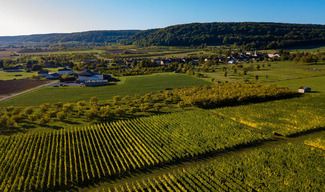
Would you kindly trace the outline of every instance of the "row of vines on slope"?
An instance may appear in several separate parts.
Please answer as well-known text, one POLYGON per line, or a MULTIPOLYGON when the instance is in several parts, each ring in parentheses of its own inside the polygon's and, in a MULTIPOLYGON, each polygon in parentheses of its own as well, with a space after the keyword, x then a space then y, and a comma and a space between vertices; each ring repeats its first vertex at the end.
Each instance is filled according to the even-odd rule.
POLYGON ((288 136, 312 130, 325 128, 325 96, 310 96, 312 95, 299 98, 295 98, 286 100, 282 100, 271 102, 248 105, 235 107, 228 107, 212 110, 217 114, 236 121, 262 130, 272 132, 283 135, 288 136))
POLYGON ((325 166, 325 151, 318 149, 314 149, 302 144, 290 144, 274 148, 254 150, 250 153, 220 159, 206 164, 184 169, 182 169, 156 176, 116 185, 111 187, 98 190, 103 192, 112 191, 170 191, 324 191, 324 184, 325 180, 323 170, 325 166))
POLYGON ((256 130, 227 119, 220 119, 208 110, 194 110, 180 113, 176 113, 115 122, 85 127, 33 134, 29 134, 5 137, 0 137, 0 191, 27 191, 60 190, 87 184, 103 179, 107 179, 125 175, 135 170, 142 170, 167 163, 175 163, 196 156, 204 155, 210 152, 222 150, 240 145, 256 142, 270 138, 268 136, 256 130))

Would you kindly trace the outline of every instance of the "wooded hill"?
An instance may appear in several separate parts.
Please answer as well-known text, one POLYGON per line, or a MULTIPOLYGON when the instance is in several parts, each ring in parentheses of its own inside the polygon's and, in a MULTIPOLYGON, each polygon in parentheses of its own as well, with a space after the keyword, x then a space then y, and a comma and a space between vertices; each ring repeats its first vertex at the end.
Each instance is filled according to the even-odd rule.
POLYGON ((68 33, 45 34, 32 35, 18 36, 6 36, 0 37, 0 44, 11 44, 34 43, 65 43, 69 42, 92 43, 115 43, 128 38, 133 35, 140 31, 138 30, 118 30, 114 31, 90 31, 86 32, 68 33))
POLYGON ((180 46, 217 45, 224 45, 229 44, 244 45, 248 48, 271 49, 278 48, 282 48, 294 46, 317 45, 325 45, 325 25, 299 24, 269 23, 241 22, 243 23, 196 23, 177 25, 159 29, 153 29, 142 31, 124 41, 125 44, 133 44, 141 46, 155 45, 170 46, 180 46))

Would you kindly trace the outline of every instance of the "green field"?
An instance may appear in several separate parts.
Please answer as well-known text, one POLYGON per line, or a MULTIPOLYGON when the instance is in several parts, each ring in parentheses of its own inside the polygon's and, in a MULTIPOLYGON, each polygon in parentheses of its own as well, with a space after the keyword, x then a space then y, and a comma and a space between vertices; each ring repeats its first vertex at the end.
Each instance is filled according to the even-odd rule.
POLYGON ((50 131, 43 133, 29 134, 6 137, 0 137, 0 147, 9 146, 0 151, 0 161, 6 159, 4 163, 0 163, 0 170, 8 170, 0 172, 0 191, 24 191, 60 189, 75 187, 79 185, 90 183, 95 179, 99 181, 158 166, 168 163, 174 163, 213 152, 235 147, 241 144, 253 143, 269 138, 266 134, 227 119, 222 119, 207 110, 197 110, 178 113, 115 122, 88 127, 50 131), (22 161, 17 168, 18 161, 22 161))
POLYGON ((82 53, 92 53, 99 54, 105 52, 104 50, 78 50, 80 51, 76 50, 78 51, 60 51, 52 53, 50 54, 67 54, 82 53))
POLYGON ((0 80, 5 80, 22 79, 31 77, 35 75, 37 76, 39 74, 36 72, 26 72, 22 70, 21 72, 6 72, 0 71, 0 80))
MULTIPOLYGON (((324 131, 317 134, 317 139, 310 137, 301 140, 288 138, 272 140, 272 133, 265 127, 260 129, 234 121, 230 118, 217 115, 213 110, 194 110, 177 113, 139 118, 83 127, 66 128, 56 131, 39 132, 9 136, 0 136, 0 146, 4 148, 0 152, 0 169, 5 171, 0 172, 0 191, 59 191, 73 189, 83 191, 166 191, 272 191, 277 188, 283 191, 303 189, 322 189, 323 185, 324 151, 320 149, 323 145, 324 131), (296 142, 291 145, 290 141, 296 142)), ((276 101, 265 103, 271 105, 256 108, 271 112, 275 109, 270 106, 281 106, 276 101)), ((323 110, 323 106, 311 106, 303 110, 313 113, 316 109, 323 110)), ((285 130, 290 124, 278 124, 280 129, 285 130)), ((307 106, 309 106, 305 98, 292 99, 299 100, 307 106)), ((242 108, 250 105, 232 108, 238 108, 241 113, 248 113, 242 108)), ((314 115, 306 114, 307 118, 315 119, 314 115)), ((285 110, 282 115, 289 112, 285 110)), ((260 110, 255 112, 260 115, 260 110)))
MULTIPOLYGON (((21 68, 21 72, 3 72, 1 69, 0 74, 0 80, 6 80, 21 79, 28 78, 34 76, 38 76, 38 72, 36 71, 37 72, 32 71, 34 72, 26 72, 22 69, 21 68)), ((58 69, 63 69, 61 68, 44 68, 44 70, 48 70, 50 72, 58 72, 58 69)))
POLYGON ((259 130, 263 130, 271 133, 272 132, 283 135, 290 135, 308 131, 315 129, 321 129, 325 127, 325 95, 310 95, 299 98, 295 98, 277 101, 254 104, 243 106, 222 108, 214 110, 216 114, 253 127, 259 130))
POLYGON ((316 93, 325 94, 325 76, 321 76, 317 77, 310 77, 298 79, 288 80, 272 82, 266 82, 263 84, 275 84, 281 86, 287 87, 292 90, 296 91, 300 88, 298 87, 305 86, 309 87, 312 89, 312 93, 314 94, 316 93))
POLYGON ((201 192, 210 191, 302 191, 323 191, 325 187, 321 184, 325 182, 322 171, 325 165, 323 158, 324 158, 325 152, 321 150, 316 150, 302 144, 289 144, 282 146, 278 146, 268 149, 262 149, 251 151, 250 153, 224 158, 186 169, 180 169, 157 175, 119 184, 109 186, 102 188, 102 191, 132 191, 136 189, 139 191, 195 191, 201 192))
POLYGON ((124 96, 128 95, 132 96, 136 94, 143 95, 147 93, 160 91, 166 88, 172 88, 187 87, 191 86, 209 84, 209 82, 186 75, 170 73, 164 73, 162 74, 158 74, 143 76, 138 76, 122 77, 120 82, 116 85, 112 85, 100 87, 46 87, 0 102, 0 106, 39 106, 39 105, 47 102, 51 103, 60 102, 66 103, 67 102, 76 102, 82 100, 88 100, 92 97, 95 96, 102 100, 108 100, 112 99, 116 95, 124 96))
POLYGON ((261 62, 249 64, 243 64, 244 68, 245 67, 253 66, 254 70, 252 71, 248 71, 248 75, 239 75, 240 70, 235 75, 232 69, 232 65, 221 65, 217 68, 217 72, 202 72, 208 76, 207 80, 211 80, 212 77, 217 81, 227 81, 231 82, 238 81, 242 81, 246 79, 256 83, 255 76, 259 76, 258 82, 274 82, 293 79, 309 77, 318 76, 325 76, 325 63, 311 64, 306 64, 296 63, 289 61, 283 62, 261 62), (228 75, 226 78, 221 70, 222 66, 228 68, 228 75), (263 65, 264 63, 265 67, 258 70, 255 69, 257 65, 263 65), (271 67, 267 67, 267 64, 271 64, 271 67))
POLYGON ((317 50, 321 51, 325 51, 325 46, 302 46, 298 47, 293 47, 288 50, 296 51, 294 50, 303 51, 317 51, 317 50))
MULTIPOLYGON (((120 77, 120 81, 103 87, 46 87, 0 102, 0 191, 94 191, 98 192, 117 191, 279 191, 324 191, 325 145, 325 63, 311 65, 287 62, 271 62, 245 63, 244 67, 252 66, 253 70, 246 75, 234 73, 231 64, 218 64, 216 72, 199 72, 207 75, 207 78, 198 78, 189 75, 174 73, 160 73, 148 75, 120 77), (274 84, 286 87, 296 92, 299 87, 306 86, 311 87, 312 93, 296 95, 287 89, 274 86, 264 86, 274 84), (247 80, 261 84, 239 83, 217 83, 212 86, 192 87, 193 86, 211 84, 212 77, 216 81, 240 82, 247 80), (191 87, 186 89, 177 89, 162 92, 165 88, 191 87), (222 67, 228 68, 228 77, 224 76, 222 67), (98 98, 99 102, 87 102, 94 96, 98 98), (272 100, 281 98, 290 93, 290 99, 272 100), (32 111, 28 114, 25 106, 32 106, 32 111), (83 100, 87 101, 81 106, 75 103, 83 100), (58 102, 71 103, 60 107, 58 102), (266 65, 257 71, 256 65, 266 65), (55 103, 47 108, 43 103, 55 103), (161 104, 162 108, 156 109, 154 104, 161 104), (280 97, 271 97, 273 93, 277 93, 280 97), (93 111, 94 119, 88 119, 93 111), (66 110, 68 105, 72 106, 70 111, 66 110), (63 114, 64 118, 59 118, 58 113, 63 114), (49 122, 41 123, 47 117, 49 122), (148 110, 142 110, 148 104, 148 110), (136 97, 122 97, 127 95, 136 97), (144 96, 139 98, 136 94, 144 96)), ((54 54, 87 53, 103 53, 99 50, 86 50, 82 51, 63 51, 54 54)), ((1 71, 0 79, 13 79, 10 75, 1 71)), ((314 51, 325 47, 306 47, 306 50, 314 51)), ((24 78, 33 73, 22 72, 24 78)), ((151 50, 159 53, 159 48, 151 50)), ((184 56, 180 53, 175 56, 184 56)))

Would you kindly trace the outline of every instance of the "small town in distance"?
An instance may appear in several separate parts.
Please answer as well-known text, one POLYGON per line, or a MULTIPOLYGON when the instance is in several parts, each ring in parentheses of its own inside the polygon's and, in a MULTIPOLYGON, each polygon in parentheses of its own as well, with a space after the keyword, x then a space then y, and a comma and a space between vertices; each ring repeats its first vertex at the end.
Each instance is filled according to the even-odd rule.
MULTIPOLYGON (((77 5, 70 2, 41 2, 37 0, 32 4, 13 1, 3 3, 0 18, 3 28, 0 32, 0 191, 34 192, 45 191, 97 192, 176 191, 324 191, 325 143, 325 27, 321 9, 325 4, 315 0, 307 5, 288 0, 291 8, 286 11, 276 6, 271 7, 264 2, 240 4, 232 0, 226 1, 177 2, 122 2, 103 1, 81 2, 77 5), (232 7, 231 12, 220 7, 232 7)), ((275 0, 274 5, 282 3, 275 0)))

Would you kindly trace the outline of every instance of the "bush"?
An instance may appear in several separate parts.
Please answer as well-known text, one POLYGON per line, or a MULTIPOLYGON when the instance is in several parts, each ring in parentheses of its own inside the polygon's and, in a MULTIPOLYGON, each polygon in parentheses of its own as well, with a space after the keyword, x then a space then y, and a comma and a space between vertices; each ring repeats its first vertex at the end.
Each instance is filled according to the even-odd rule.
POLYGON ((40 119, 39 120, 39 124, 44 125, 48 124, 50 121, 50 116, 49 115, 45 115, 40 119))
POLYGON ((98 104, 98 100, 100 100, 96 97, 91 97, 90 101, 89 102, 89 103, 91 107, 99 105, 98 104))
POLYGON ((74 104, 72 103, 66 103, 65 105, 64 103, 62 110, 67 113, 70 112, 72 112, 74 107, 74 104))
POLYGON ((65 119, 66 119, 67 115, 65 112, 61 111, 56 114, 56 115, 59 120, 62 121, 65 119))
POLYGON ((25 116, 26 115, 27 116, 33 113, 34 111, 35 110, 31 107, 26 107, 28 108, 25 108, 23 112, 25 116))
POLYGON ((38 115, 34 114, 30 114, 29 116, 28 114, 28 119, 32 122, 34 122, 39 118, 38 115))
POLYGON ((40 106, 41 112, 44 113, 48 111, 51 106, 50 103, 45 103, 41 105, 40 106))

